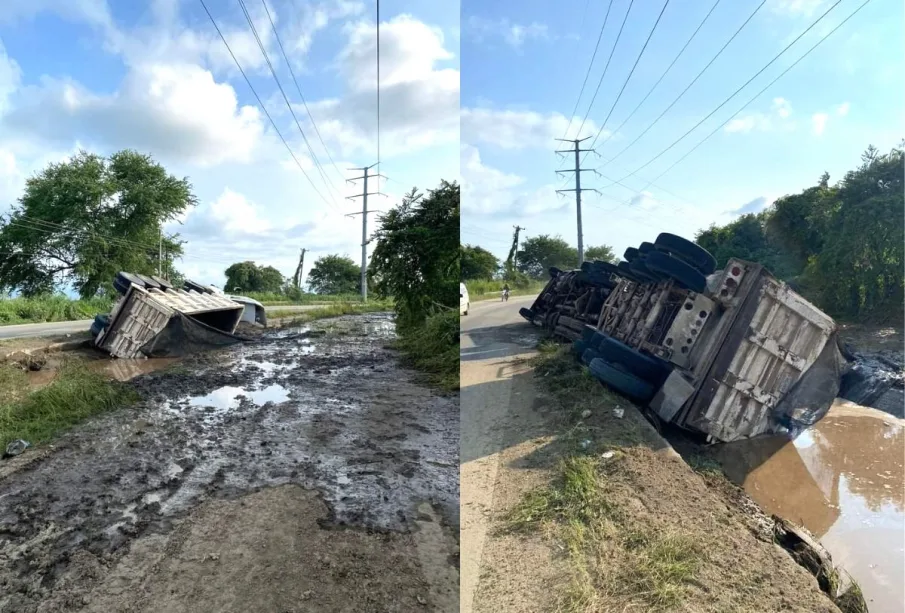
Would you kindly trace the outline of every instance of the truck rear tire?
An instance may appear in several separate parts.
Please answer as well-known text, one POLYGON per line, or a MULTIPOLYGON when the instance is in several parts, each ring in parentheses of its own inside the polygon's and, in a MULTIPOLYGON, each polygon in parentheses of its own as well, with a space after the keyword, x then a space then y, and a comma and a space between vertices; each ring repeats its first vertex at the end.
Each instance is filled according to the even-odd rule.
POLYGON ((549 275, 550 273, 551 278, 553 278, 559 275, 562 271, 557 267, 553 266, 548 269, 549 275))
POLYGON ((638 246, 638 251, 642 254, 646 254, 656 249, 656 247, 653 243, 649 242, 643 242, 638 246))
POLYGON ((640 256, 629 263, 629 268, 636 276, 649 282, 655 283, 662 280, 663 276, 649 269, 646 265, 646 256, 640 256))
POLYGON ((653 252, 647 255, 645 263, 650 270, 656 273, 660 273, 675 280, 678 284, 687 289, 700 294, 706 290, 706 278, 699 270, 682 260, 662 252, 653 252))
POLYGON ((688 240, 673 234, 667 233, 660 233, 654 244, 658 250, 665 251, 674 255, 683 260, 691 265, 706 277, 714 272, 716 268, 716 262, 714 257, 708 251, 696 244, 688 240))
POLYGON ((531 309, 523 307, 519 309, 519 314, 524 318, 533 324, 534 318, 534 313, 531 309))
POLYGON ((616 366, 608 363, 600 358, 591 361, 589 367, 593 376, 620 394, 645 404, 651 400, 655 393, 654 387, 647 382, 631 374, 620 369, 616 366))
POLYGON ((589 346, 583 353, 581 357, 582 364, 588 365, 595 359, 600 358, 600 353, 595 349, 589 346))
POLYGON ((642 283, 646 281, 644 281, 634 273, 632 271, 630 267, 630 263, 627 261, 623 261, 618 264, 617 268, 619 270, 618 274, 622 277, 634 282, 642 283))
POLYGON ((93 337, 97 337, 102 330, 106 329, 109 325, 109 315, 100 315, 100 314, 95 317, 90 329, 90 332, 93 337))
POLYGON ((669 371, 666 364, 650 356, 646 355, 611 337, 605 336, 598 343, 597 348, 602 358, 610 363, 619 365, 626 371, 641 379, 650 383, 659 385, 669 371))
POLYGON ((631 262, 637 258, 641 252, 636 248, 630 247, 625 250, 623 258, 628 262, 631 262))

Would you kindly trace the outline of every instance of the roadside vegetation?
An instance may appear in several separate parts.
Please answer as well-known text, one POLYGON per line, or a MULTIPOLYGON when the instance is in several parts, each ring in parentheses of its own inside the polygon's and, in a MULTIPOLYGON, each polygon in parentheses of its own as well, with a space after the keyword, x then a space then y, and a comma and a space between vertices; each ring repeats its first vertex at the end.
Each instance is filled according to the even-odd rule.
POLYGON ((798 193, 784 196, 760 213, 743 215, 726 226, 713 226, 697 235, 696 241, 714 255, 720 264, 733 257, 759 262, 829 314, 842 319, 901 323, 905 288, 902 271, 905 264, 905 222, 902 201, 905 154, 901 145, 885 154, 870 146, 861 157, 861 164, 832 186, 827 173, 820 177, 817 184, 798 193))
POLYGON ((393 297, 399 341, 397 345, 407 362, 424 373, 430 382, 444 390, 458 389, 459 379, 458 283, 460 262, 458 246, 460 201, 459 184, 442 181, 438 189, 430 190, 426 196, 413 189, 398 206, 380 217, 381 226, 374 236, 376 243, 370 266, 370 275, 373 279, 375 293, 384 298, 393 297))
POLYGON ((360 302, 361 298, 360 294, 325 295, 299 292, 298 294, 291 293, 269 292, 230 292, 237 295, 242 295, 257 300, 266 306, 294 305, 323 304, 339 302, 360 302))
POLYGON ((23 439, 34 445, 48 441, 63 431, 94 415, 130 404, 137 400, 137 394, 129 385, 112 381, 76 362, 72 361, 63 365, 51 383, 36 390, 29 390, 25 371, 15 364, 0 364, 0 447, 4 448, 11 440, 23 439))
MULTIPOLYGON (((569 576, 556 591, 557 610, 567 613, 626 611, 729 610, 748 613, 783 609, 835 611, 829 599, 790 557, 780 552, 770 537, 756 534, 750 511, 732 503, 705 481, 720 472, 718 466, 702 458, 695 472, 669 449, 642 415, 625 400, 599 384, 566 348, 546 342, 533 362, 536 386, 551 418, 554 435, 545 448, 536 451, 537 465, 547 474, 547 484, 528 491, 500 517, 498 536, 541 539, 566 556, 569 576)), ((855 598, 851 593, 835 601, 842 608, 842 598, 855 598)))
POLYGON ((339 302, 302 312, 289 310, 276 310, 268 313, 268 320, 286 319, 291 320, 293 324, 301 324, 317 320, 346 315, 373 312, 384 312, 393 310, 393 300, 371 300, 366 303, 358 302, 339 302))
POLYGON ((98 297, 87 299, 73 299, 60 295, 48 295, 26 298, 22 297, 12 298, 0 298, 0 325, 68 321, 94 318, 97 313, 104 313, 109 311, 112 305, 112 299, 104 297, 98 297))
MULTIPOLYGON (((480 246, 460 245, 461 278, 466 285, 472 302, 491 299, 499 299, 504 284, 509 284, 511 296, 534 295, 541 291, 549 279, 549 268, 555 267, 565 270, 575 269, 578 257, 577 250, 560 237, 544 235, 525 239, 519 251, 516 247, 517 234, 513 239, 513 244, 506 259, 502 260, 480 246)), ((585 253, 585 260, 618 261, 610 247, 606 245, 588 247, 585 253)))

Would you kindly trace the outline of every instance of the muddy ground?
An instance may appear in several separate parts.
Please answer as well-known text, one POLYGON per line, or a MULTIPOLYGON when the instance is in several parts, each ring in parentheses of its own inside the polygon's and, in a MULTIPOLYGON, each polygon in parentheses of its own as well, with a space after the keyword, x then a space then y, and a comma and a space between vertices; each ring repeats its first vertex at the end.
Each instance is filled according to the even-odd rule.
POLYGON ((51 448, 15 459, 22 467, 0 475, 0 612, 101 611, 458 611, 458 397, 438 394, 419 384, 417 374, 400 367, 388 345, 395 333, 387 315, 366 315, 341 318, 265 334, 254 342, 189 358, 131 381, 144 399, 137 405, 94 420, 62 437, 51 448))

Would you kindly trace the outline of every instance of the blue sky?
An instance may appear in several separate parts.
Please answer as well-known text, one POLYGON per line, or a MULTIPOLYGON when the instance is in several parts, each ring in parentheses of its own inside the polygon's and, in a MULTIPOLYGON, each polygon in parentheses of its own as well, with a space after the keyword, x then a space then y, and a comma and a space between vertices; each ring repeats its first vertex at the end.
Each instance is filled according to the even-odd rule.
MULTIPOLYGON (((666 230, 692 238, 697 230, 767 206, 777 197, 811 186, 827 170, 833 182, 858 164, 861 152, 871 143, 886 151, 903 138, 903 4, 897 0, 874 0, 739 114, 737 110, 861 4, 863 0, 844 0, 768 69, 695 131, 636 175, 628 176, 669 146, 758 71, 834 3, 827 0, 768 0, 725 51, 669 112, 635 144, 625 149, 677 97, 759 4, 761 0, 721 0, 682 56, 634 116, 616 131, 665 70, 714 4, 714 0, 671 0, 618 104, 613 104, 663 6, 662 0, 635 0, 581 136, 595 135, 612 107, 612 114, 595 146, 602 158, 587 156, 586 167, 597 169, 610 180, 583 172, 583 185, 600 188, 604 195, 583 194, 584 245, 610 244, 619 253, 666 230), (661 179, 659 175, 723 122, 730 122, 661 179)), ((553 170, 572 165, 555 157, 556 138, 564 136, 606 12, 608 1, 571 0, 554 5, 544 0, 485 2, 466 0, 462 5, 461 29, 462 79, 461 104, 463 203, 462 242, 481 245, 504 258, 516 223, 526 228, 526 235, 557 234, 576 244, 574 197, 558 198, 553 189, 573 187, 571 176, 557 177, 553 170)), ((575 138, 631 0, 614 0, 597 56, 567 137, 575 138)))
MULTIPOLYGON (((0 4, 0 213, 19 197, 26 178, 52 162, 63 160, 80 148, 103 154, 130 147, 151 154, 176 176, 189 176, 201 204, 171 228, 189 241, 181 268, 198 281, 222 284, 222 270, 234 261, 249 259, 293 273, 299 248, 307 247, 306 273, 319 255, 344 252, 357 260, 361 233, 360 218, 345 217, 361 205, 343 198, 362 189, 343 180, 360 174, 345 170, 376 162, 376 106, 375 3, 370 0, 271 0, 267 2, 327 151, 316 136, 279 49, 261 0, 244 1, 327 179, 322 180, 258 48, 237 1, 207 0, 207 5, 280 130, 322 195, 322 199, 292 160, 241 77, 198 0, 41 0, 10 0, 0 4)), ((459 159, 459 3, 421 0, 385 0, 381 4, 381 171, 390 178, 379 186, 390 198, 372 200, 371 207, 385 209, 413 186, 433 189, 442 178, 457 179, 459 159)))

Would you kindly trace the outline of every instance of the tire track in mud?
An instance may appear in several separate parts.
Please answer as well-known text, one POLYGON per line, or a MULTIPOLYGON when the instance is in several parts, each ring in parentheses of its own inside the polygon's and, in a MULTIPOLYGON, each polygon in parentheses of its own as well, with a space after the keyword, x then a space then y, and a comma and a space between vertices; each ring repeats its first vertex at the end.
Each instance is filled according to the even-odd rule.
POLYGON ((185 359, 176 369, 148 375, 132 381, 144 399, 135 406, 91 421, 56 441, 53 452, 0 480, 0 611, 33 610, 53 593, 56 582, 68 572, 72 557, 91 553, 103 566, 115 563, 138 537, 167 533, 189 513, 207 500, 232 499, 266 488, 293 484, 318 491, 329 509, 327 517, 318 519, 322 529, 352 527, 379 534, 410 533, 425 513, 418 505, 429 504, 449 537, 458 541, 458 397, 435 394, 417 383, 415 374, 399 366, 387 345, 395 334, 388 315, 341 317, 303 329, 267 333, 253 343, 185 359))

